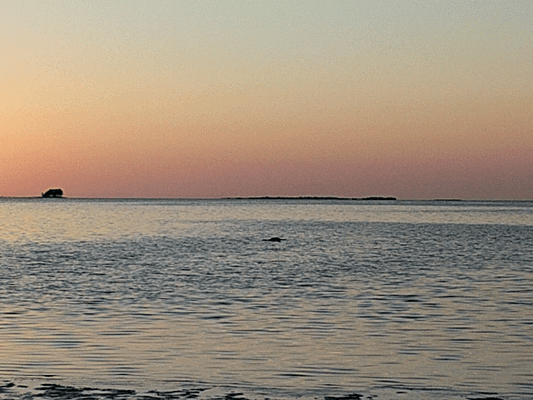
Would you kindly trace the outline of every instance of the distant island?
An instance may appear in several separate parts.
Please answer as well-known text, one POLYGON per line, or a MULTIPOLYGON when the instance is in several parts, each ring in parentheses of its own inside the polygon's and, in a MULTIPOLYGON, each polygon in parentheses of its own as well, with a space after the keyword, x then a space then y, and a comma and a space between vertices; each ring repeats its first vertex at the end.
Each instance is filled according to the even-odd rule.
POLYGON ((63 195, 63 190, 59 188, 55 189, 50 189, 45 192, 46 193, 41 193, 42 198, 61 198, 63 195))
POLYGON ((264 196, 260 197, 229 197, 225 199, 240 200, 359 200, 365 201, 369 200, 374 201, 394 201, 398 199, 396 197, 388 196, 373 196, 358 198, 343 197, 329 196, 264 196))
POLYGON ((398 199, 395 197, 389 196, 385 197, 381 196, 369 196, 371 197, 366 197, 358 199, 359 198, 353 198, 353 200, 379 200, 394 201, 398 199))
POLYGON ((452 202, 457 202, 464 201, 463 199, 457 198, 435 198, 437 199, 433 199, 430 201, 435 201, 446 202, 448 201, 452 202))

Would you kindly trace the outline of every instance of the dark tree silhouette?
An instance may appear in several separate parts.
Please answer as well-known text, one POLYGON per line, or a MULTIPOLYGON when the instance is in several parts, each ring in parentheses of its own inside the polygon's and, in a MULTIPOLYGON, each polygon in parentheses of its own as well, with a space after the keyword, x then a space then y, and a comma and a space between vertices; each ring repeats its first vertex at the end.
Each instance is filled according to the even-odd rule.
POLYGON ((50 189, 48 190, 44 193, 42 193, 42 197, 44 198, 57 197, 61 197, 63 196, 63 192, 62 189, 57 188, 59 189, 50 189))

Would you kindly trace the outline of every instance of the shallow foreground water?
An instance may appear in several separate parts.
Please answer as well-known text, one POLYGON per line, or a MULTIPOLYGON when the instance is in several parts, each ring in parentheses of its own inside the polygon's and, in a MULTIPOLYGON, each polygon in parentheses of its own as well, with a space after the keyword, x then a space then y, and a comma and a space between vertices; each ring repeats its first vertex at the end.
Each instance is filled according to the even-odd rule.
POLYGON ((0 398, 111 398, 330 399, 533 399, 533 202, 441 202, 318 200, 134 200, 16 199, 0 198, 0 398), (287 240, 276 243, 262 240, 277 236, 287 240))

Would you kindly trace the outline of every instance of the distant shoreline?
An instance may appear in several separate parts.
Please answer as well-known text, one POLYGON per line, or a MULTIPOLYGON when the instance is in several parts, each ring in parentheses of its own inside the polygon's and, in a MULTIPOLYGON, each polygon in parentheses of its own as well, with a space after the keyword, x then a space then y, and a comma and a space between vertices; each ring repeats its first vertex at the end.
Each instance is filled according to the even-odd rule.
POLYGON ((348 201, 353 200, 367 200, 390 201, 394 201, 399 200, 395 197, 389 196, 373 196, 357 198, 353 197, 322 196, 259 196, 257 197, 226 197, 221 199, 232 200, 344 200, 348 201))

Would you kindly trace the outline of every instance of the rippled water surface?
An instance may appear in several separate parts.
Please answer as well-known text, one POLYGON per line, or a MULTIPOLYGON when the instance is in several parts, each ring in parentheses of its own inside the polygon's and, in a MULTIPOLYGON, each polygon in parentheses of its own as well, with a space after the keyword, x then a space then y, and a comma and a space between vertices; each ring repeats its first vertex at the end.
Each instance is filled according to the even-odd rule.
POLYGON ((278 200, 142 200, 0 199, 0 398, 25 397, 155 397, 256 398, 335 397, 339 399, 376 398, 483 398, 520 399, 533 398, 533 202, 405 202, 278 200), (275 236, 287 239, 281 242, 262 241, 275 236))

